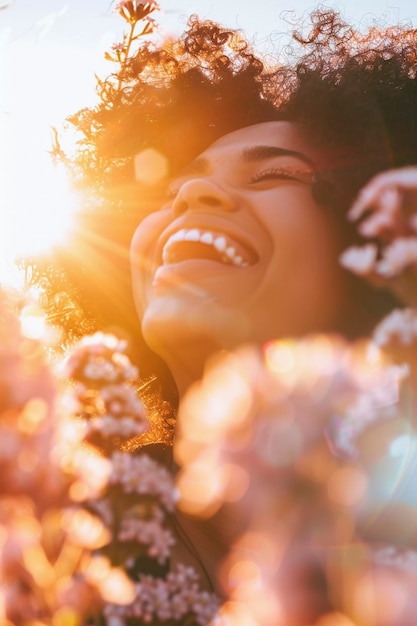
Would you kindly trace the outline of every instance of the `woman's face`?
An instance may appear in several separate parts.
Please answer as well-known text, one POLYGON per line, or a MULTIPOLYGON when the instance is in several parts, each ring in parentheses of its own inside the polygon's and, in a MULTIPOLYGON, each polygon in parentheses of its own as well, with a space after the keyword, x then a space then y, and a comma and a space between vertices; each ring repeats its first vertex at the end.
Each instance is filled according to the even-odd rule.
POLYGON ((231 347, 245 341, 263 342, 273 338, 337 329, 338 320, 345 304, 344 274, 337 261, 340 246, 332 218, 313 200, 311 183, 318 155, 303 137, 299 127, 291 122, 278 121, 258 124, 240 129, 224 136, 213 144, 170 183, 167 200, 161 210, 146 217, 138 227, 132 242, 133 290, 145 340, 164 358, 173 350, 206 344, 214 348, 231 347))

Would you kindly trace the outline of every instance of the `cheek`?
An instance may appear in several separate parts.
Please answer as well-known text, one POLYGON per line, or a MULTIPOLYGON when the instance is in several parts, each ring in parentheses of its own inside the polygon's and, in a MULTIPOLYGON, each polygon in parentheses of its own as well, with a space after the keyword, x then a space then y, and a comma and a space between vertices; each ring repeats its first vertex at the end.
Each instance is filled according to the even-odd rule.
POLYGON ((136 229, 132 238, 130 248, 132 267, 144 265, 154 254, 157 241, 164 230, 172 220, 172 215, 171 210, 162 210, 151 214, 143 219, 136 229))
POLYGON ((170 210, 162 210, 154 213, 146 217, 138 226, 132 238, 130 249, 130 256, 133 294, 138 312, 140 317, 142 317, 143 309, 146 304, 146 288, 147 284, 151 279, 151 272, 155 258, 156 245, 162 232, 168 226, 172 219, 170 210))
POLYGON ((288 281, 290 286, 295 289, 304 289, 312 292, 316 289, 320 291, 330 287, 340 273, 338 259, 340 248, 339 238, 333 224, 326 217, 321 208, 311 204, 302 207, 302 211, 293 210, 277 227, 278 229, 275 241, 274 256, 278 273, 281 269, 288 281))
POLYGON ((274 252, 278 255, 287 254, 295 259, 302 259, 307 256, 308 251, 320 251, 324 254, 329 251, 335 257, 338 244, 336 230, 330 218, 321 207, 316 204, 312 198, 310 188, 290 189, 273 192, 259 204, 258 216, 263 225, 264 229, 268 232, 274 248, 274 252))
POLYGON ((275 319, 282 327, 274 332, 299 333, 320 331, 333 324, 343 306, 345 289, 343 272, 339 265, 340 244, 336 229, 330 218, 308 197, 301 203, 294 202, 294 197, 288 197, 285 212, 282 205, 268 216, 268 225, 264 222, 270 233, 273 244, 273 254, 261 288, 263 298, 268 305, 264 308, 269 310, 269 319, 275 319))

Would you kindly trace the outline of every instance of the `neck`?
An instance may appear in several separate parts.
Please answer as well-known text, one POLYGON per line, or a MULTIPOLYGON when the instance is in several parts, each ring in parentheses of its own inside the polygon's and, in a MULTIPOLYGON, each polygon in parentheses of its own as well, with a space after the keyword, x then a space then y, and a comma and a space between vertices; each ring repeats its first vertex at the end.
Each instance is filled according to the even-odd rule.
POLYGON ((203 366, 198 372, 194 366, 188 366, 188 364, 184 364, 182 367, 174 368, 170 365, 169 365, 174 378, 175 383, 177 388, 180 402, 184 396, 189 388, 196 382, 202 378, 203 374, 203 366))
POLYGON ((189 388, 203 377, 205 366, 211 356, 220 350, 217 346, 215 350, 212 345, 204 345, 200 342, 191 342, 190 344, 182 343, 180 350, 177 345, 176 347, 166 351, 165 354, 161 355, 170 370, 176 384, 180 402, 189 388))

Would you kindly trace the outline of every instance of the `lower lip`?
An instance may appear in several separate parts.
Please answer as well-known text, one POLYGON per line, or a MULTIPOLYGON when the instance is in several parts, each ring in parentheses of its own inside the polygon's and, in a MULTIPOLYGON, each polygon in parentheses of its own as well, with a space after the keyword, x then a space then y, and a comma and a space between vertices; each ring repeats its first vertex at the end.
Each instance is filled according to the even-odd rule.
POLYGON ((230 272, 235 273, 236 271, 249 270, 254 266, 244 267, 236 266, 232 264, 226 264, 212 260, 200 259, 189 260, 160 266, 156 271, 153 278, 152 285, 158 285, 168 283, 171 285, 174 282, 178 283, 180 278, 187 281, 194 280, 199 281, 205 277, 214 276, 218 277, 226 274, 230 272))

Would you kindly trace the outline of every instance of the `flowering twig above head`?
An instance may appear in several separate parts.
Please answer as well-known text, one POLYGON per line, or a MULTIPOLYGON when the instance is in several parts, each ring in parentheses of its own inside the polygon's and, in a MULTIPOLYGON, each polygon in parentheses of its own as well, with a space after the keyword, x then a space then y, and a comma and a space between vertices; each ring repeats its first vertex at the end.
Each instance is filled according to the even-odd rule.
POLYGON ((146 2, 139 2, 136 0, 122 0, 115 6, 115 11, 121 15, 124 19, 130 23, 135 23, 148 17, 153 12, 159 8, 158 4, 154 0, 150 0, 146 2))
MULTIPOLYGON (((150 15, 159 9, 159 5, 154 0, 150 0, 146 2, 139 2, 136 0, 122 0, 115 6, 115 12, 119 14, 129 25, 129 32, 123 36, 123 40, 112 45, 112 53, 106 52, 104 57, 108 60, 119 64, 120 68, 117 86, 119 90, 124 77, 125 67, 126 63, 132 52, 132 45, 141 38, 154 32, 157 26, 155 20, 150 15)), ((99 80, 99 87, 101 85, 99 80)))

